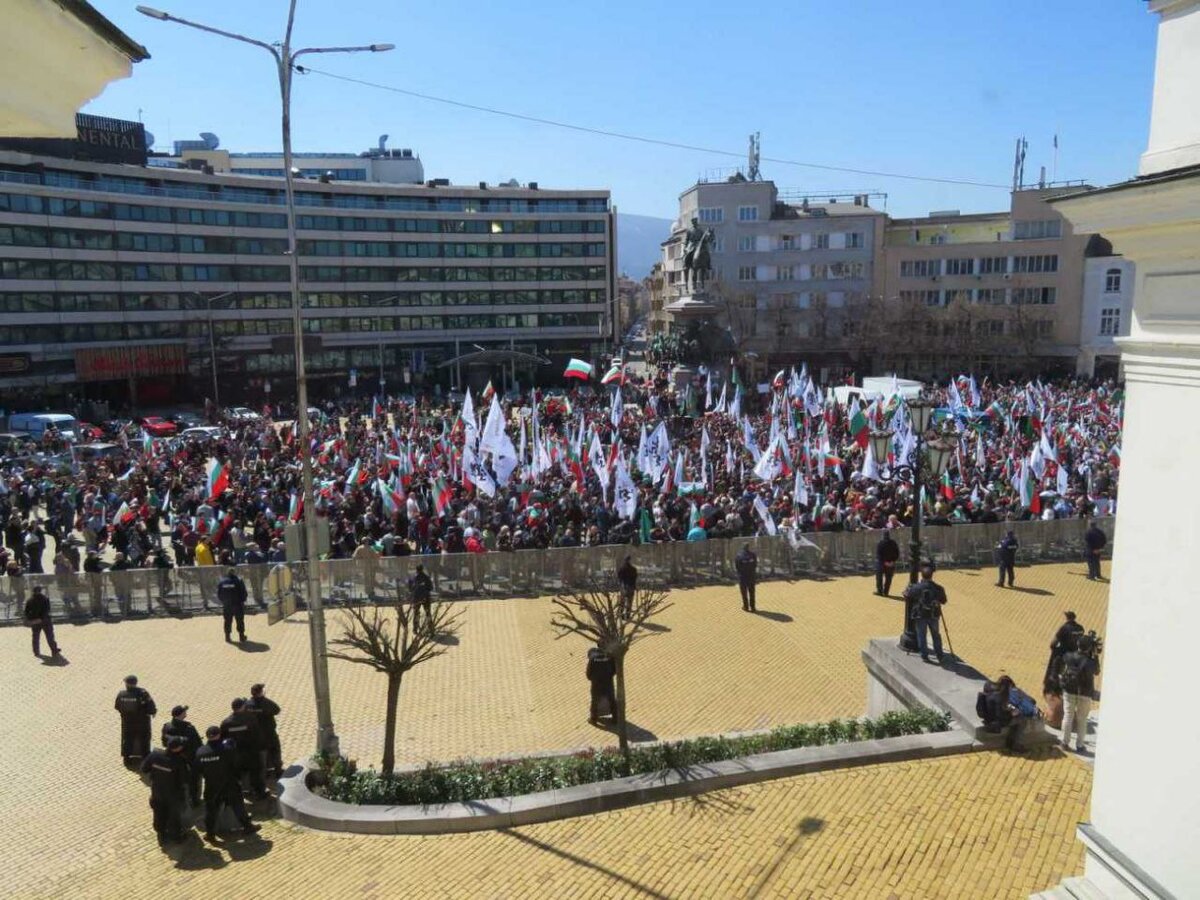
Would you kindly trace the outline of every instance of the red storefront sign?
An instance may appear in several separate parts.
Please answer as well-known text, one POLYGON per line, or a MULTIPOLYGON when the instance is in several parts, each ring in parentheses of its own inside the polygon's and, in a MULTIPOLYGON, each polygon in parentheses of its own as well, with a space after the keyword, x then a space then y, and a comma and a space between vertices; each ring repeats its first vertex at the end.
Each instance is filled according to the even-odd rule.
POLYGON ((186 372, 186 347, 182 344, 76 349, 75 354, 76 378, 80 381, 121 380, 129 378, 179 374, 186 372))

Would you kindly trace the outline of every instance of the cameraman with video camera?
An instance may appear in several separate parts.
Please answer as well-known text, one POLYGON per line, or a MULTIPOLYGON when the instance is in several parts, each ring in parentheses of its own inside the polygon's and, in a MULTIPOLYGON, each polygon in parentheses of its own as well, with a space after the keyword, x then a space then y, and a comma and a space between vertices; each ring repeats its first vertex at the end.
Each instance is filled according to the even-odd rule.
POLYGON ((1062 741, 1064 749, 1071 750, 1071 731, 1075 731, 1077 751, 1086 755, 1087 719, 1091 704, 1095 696, 1095 677, 1099 672, 1099 655, 1102 650, 1102 643, 1093 630, 1077 636, 1074 648, 1063 655, 1059 665, 1059 683, 1062 691, 1064 711, 1062 726, 1062 741))

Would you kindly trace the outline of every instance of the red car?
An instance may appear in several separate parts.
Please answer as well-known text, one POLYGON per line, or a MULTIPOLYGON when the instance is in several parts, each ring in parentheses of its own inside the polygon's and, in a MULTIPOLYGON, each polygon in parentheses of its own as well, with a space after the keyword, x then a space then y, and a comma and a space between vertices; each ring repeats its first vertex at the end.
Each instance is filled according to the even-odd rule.
POLYGON ((80 442, 93 442, 102 440, 104 437, 104 431, 95 425, 87 422, 78 421, 76 429, 80 442))
POLYGON ((177 426, 172 422, 157 416, 150 416, 141 419, 139 424, 144 431, 153 437, 170 437, 176 435, 178 430, 177 426))

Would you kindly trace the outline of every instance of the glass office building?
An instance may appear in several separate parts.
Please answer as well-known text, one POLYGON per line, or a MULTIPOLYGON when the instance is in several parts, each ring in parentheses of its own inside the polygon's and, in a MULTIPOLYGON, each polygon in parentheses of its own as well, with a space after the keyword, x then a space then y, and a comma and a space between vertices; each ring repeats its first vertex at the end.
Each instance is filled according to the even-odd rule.
MULTIPOLYGON (((0 396, 7 391, 75 392, 123 403, 133 389, 144 402, 208 397, 215 360, 222 403, 288 397, 294 385, 283 179, 103 162, 0 149, 0 396), (147 353, 158 360, 147 375, 147 353)), ((389 392, 456 383, 462 367, 441 365, 479 347, 524 351, 555 363, 503 372, 521 382, 555 380, 566 357, 594 358, 610 344, 615 271, 613 217, 607 190, 544 190, 537 187, 422 185, 302 180, 296 190, 304 328, 321 339, 307 360, 315 395, 376 390, 381 373, 389 392)))

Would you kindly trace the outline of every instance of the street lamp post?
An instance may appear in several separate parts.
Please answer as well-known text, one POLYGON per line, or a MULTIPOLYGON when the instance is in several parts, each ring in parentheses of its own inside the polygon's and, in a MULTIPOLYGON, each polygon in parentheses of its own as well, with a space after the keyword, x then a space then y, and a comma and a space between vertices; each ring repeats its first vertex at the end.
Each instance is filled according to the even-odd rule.
POLYGON ((218 300, 232 296, 237 292, 231 291, 205 298, 208 312, 208 330, 213 397, 214 407, 219 411, 220 407, 216 353, 214 321, 212 304, 218 300))
POLYGON ((299 57, 310 54, 329 53, 379 52, 394 49, 393 44, 375 44, 359 46, 292 49, 292 34, 295 18, 296 0, 290 0, 284 40, 274 44, 187 20, 147 6, 137 6, 138 11, 152 18, 179 24, 258 47, 269 53, 275 61, 281 99, 281 126, 283 150, 289 271, 297 390, 297 430, 302 462, 304 517, 306 541, 306 594, 309 617, 313 677, 317 711, 317 750, 335 754, 340 751, 332 720, 323 605, 315 566, 317 550, 318 532, 311 455, 307 452, 310 442, 310 423, 307 410, 307 378, 305 369, 294 187, 294 178, 290 118, 292 75, 299 57))
MULTIPOLYGON (((871 446, 882 481, 907 481, 912 483, 914 494, 914 510, 910 546, 910 584, 918 581, 921 553, 921 540, 920 533, 922 513, 920 491, 929 472, 937 479, 947 470, 954 448, 952 444, 936 439, 931 441, 926 440, 935 406, 931 400, 915 399, 906 403, 915 439, 914 462, 887 466, 888 452, 894 435, 894 431, 873 431, 870 436, 871 446), (929 452, 928 474, 924 459, 926 447, 929 452)), ((911 599, 905 596, 904 629, 900 639, 900 646, 907 651, 915 651, 918 647, 911 599)))

